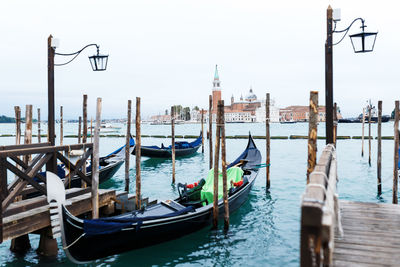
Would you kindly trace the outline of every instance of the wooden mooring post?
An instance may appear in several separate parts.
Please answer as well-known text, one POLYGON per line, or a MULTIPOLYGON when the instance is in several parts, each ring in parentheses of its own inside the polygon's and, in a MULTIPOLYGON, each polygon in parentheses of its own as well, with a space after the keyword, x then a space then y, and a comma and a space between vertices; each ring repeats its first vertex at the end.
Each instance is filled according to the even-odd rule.
POLYGON ((78 129, 78 144, 82 143, 81 142, 81 130, 82 118, 83 117, 79 116, 78 129))
POLYGON ((382 101, 378 101, 378 117, 377 136, 377 182, 377 187, 378 195, 381 195, 382 191, 381 178, 382 171, 381 173, 381 166, 382 148, 381 144, 382 138, 381 134, 382 120, 382 101))
POLYGON ((317 137, 318 115, 318 91, 311 91, 310 94, 309 117, 309 122, 308 145, 308 155, 307 178, 307 184, 309 183, 310 179, 310 175, 314 169, 316 165, 317 145, 317 137))
POLYGON ((371 104, 369 104, 368 117, 368 136, 369 152, 369 159, 368 161, 370 167, 371 165, 371 112, 372 108, 371 104))
POLYGON ((365 108, 363 108, 362 115, 362 146, 361 155, 363 158, 364 154, 364 132, 365 116, 365 108))
POLYGON ((333 138, 334 144, 336 147, 337 133, 337 127, 338 123, 337 112, 337 104, 335 101, 334 105, 333 120, 334 120, 333 123, 333 138))
POLYGON ((266 93, 266 102, 265 107, 266 113, 265 111, 266 119, 266 188, 269 189, 270 187, 270 123, 270 94, 268 93, 266 93))
POLYGON ((175 118, 175 108, 173 105, 171 108, 171 144, 172 156, 171 154, 172 160, 172 184, 175 184, 175 130, 174 126, 175 118))
POLYGON ((93 141, 93 120, 91 117, 90 124, 90 138, 92 144, 93 141))
POLYGON ((202 109, 201 112, 201 124, 202 140, 202 153, 204 153, 204 109, 202 109))
POLYGON ((140 209, 141 207, 141 130, 140 123, 141 125, 140 104, 140 97, 136 97, 136 117, 135 121, 136 127, 136 144, 135 149, 136 149, 135 153, 136 157, 136 204, 136 209, 140 209))
POLYGON ((223 100, 219 100, 218 105, 218 109, 219 119, 218 123, 220 127, 221 149, 222 170, 223 178, 223 193, 224 215, 224 229, 227 230, 229 229, 229 208, 228 195, 227 174, 226 149, 225 128, 224 106, 224 102, 223 100))
MULTIPOLYGON (((83 129, 82 142, 83 144, 87 143, 87 127, 88 129, 87 120, 87 96, 85 93, 83 96, 83 129)), ((86 188, 87 187, 87 183, 86 182, 82 180, 82 188, 86 188)), ((83 167, 82 170, 82 172, 85 176, 86 174, 86 167, 83 167)))
POLYGON ((125 155, 125 191, 129 193, 129 186, 130 182, 129 179, 130 159, 130 146, 131 126, 131 105, 132 101, 130 100, 128 100, 127 115, 127 131, 126 136, 125 155))
POLYGON ((38 117, 38 143, 41 143, 41 123, 40 112, 40 108, 37 109, 38 117))
MULTIPOLYGON (((24 140, 24 144, 31 144, 32 142, 32 105, 26 105, 25 122, 25 129, 24 140)), ((31 160, 32 156, 30 155, 26 155, 24 158, 24 161, 27 165, 31 160)))
POLYGON ((399 148, 399 129, 398 131, 399 123, 399 100, 395 101, 395 113, 394 120, 395 118, 394 125, 394 156, 393 177, 393 188, 392 193, 393 191, 392 199, 392 203, 397 205, 398 201, 398 166, 399 156, 398 152, 399 148))
POLYGON ((15 113, 16 125, 16 145, 18 145, 20 144, 21 134, 21 111, 19 106, 15 106, 14 109, 15 113))
MULTIPOLYGON (((221 127, 219 121, 220 123, 221 116, 219 108, 217 109, 216 128, 215 148, 214 155, 214 174, 213 195, 213 227, 217 229, 218 223, 218 215, 219 211, 218 202, 218 190, 219 170, 218 172, 219 164, 219 160, 220 138, 220 133, 221 127)), ((211 131, 210 133, 210 139, 211 137, 211 131)), ((219 105, 221 103, 218 103, 218 107, 219 105)))
POLYGON ((62 147, 63 143, 63 106, 60 106, 60 144, 62 147))
POLYGON ((212 140, 212 117, 213 119, 212 112, 212 95, 209 95, 209 135, 208 133, 209 139, 209 167, 210 169, 213 168, 213 157, 212 140))
POLYGON ((97 98, 96 113, 96 121, 94 135, 93 154, 92 177, 92 218, 95 219, 99 217, 99 197, 98 193, 99 179, 99 139, 101 120, 102 103, 102 99, 101 98, 97 98))
POLYGON ((83 128, 82 143, 86 143, 87 141, 87 131, 88 127, 87 122, 87 96, 85 93, 83 96, 83 128))

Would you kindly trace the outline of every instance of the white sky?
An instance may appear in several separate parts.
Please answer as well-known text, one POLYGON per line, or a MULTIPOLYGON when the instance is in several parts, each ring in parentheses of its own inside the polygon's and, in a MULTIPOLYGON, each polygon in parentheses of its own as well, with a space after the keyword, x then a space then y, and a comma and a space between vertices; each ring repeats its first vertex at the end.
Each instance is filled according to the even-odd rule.
MULTIPOLYGON (((89 97, 89 116, 94 116, 96 97, 103 97, 103 118, 125 117, 127 100, 141 96, 143 117, 161 113, 174 104, 208 108, 208 96, 211 92, 215 64, 219 65, 220 78, 222 82, 222 96, 229 104, 232 93, 237 100, 241 94, 245 94, 251 85, 259 98, 264 98, 266 92, 270 92, 278 106, 308 105, 309 90, 318 90, 320 104, 324 104, 324 44, 326 37, 326 9, 330 3, 333 8, 341 8, 342 20, 338 25, 338 29, 346 28, 354 18, 362 17, 366 20, 367 30, 379 31, 374 52, 365 54, 354 54, 348 37, 339 45, 334 47, 334 97, 345 117, 358 115, 369 97, 376 105, 378 100, 383 100, 384 114, 389 114, 394 106, 394 100, 399 98, 399 36, 400 17, 397 13, 400 5, 397 1, 336 1, 314 0, 307 1, 213 0, 192 1, 186 0, 100 1, 30 1, 0 0, 0 7, 0 59, 0 114, 14 116, 13 106, 31 104, 42 109, 42 118, 47 118, 47 38, 49 34, 60 39, 60 46, 56 51, 66 53, 75 51, 90 43, 100 43, 101 52, 110 54, 107 72, 92 72, 87 57, 95 52, 94 48, 85 51, 73 62, 66 66, 55 68, 56 108, 57 118, 60 104, 64 106, 64 115, 68 120, 81 116, 82 94, 87 93, 89 97)), ((357 23, 350 32, 354 33, 360 31, 357 23)), ((64 58, 57 57, 55 62, 61 62, 64 58)))

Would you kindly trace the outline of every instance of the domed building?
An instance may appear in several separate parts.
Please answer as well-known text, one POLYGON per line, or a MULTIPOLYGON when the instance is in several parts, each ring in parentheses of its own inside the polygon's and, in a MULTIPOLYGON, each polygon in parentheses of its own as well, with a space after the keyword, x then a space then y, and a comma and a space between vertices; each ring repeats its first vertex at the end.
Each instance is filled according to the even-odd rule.
MULTIPOLYGON (((235 99, 233 95, 231 97, 230 105, 225 105, 224 109, 226 122, 258 122, 265 121, 265 100, 258 100, 257 96, 253 90, 251 86, 249 90, 245 97, 241 94, 239 102, 235 102, 235 99), (264 110, 264 115, 262 114, 262 110, 264 110)), ((220 82, 217 66, 216 66, 213 83, 212 96, 213 103, 212 106, 212 118, 214 122, 216 120, 217 106, 218 101, 222 99, 221 90, 221 80, 220 82)), ((275 119, 276 114, 275 109, 272 105, 270 108, 270 114, 273 113, 275 119)), ((279 111, 278 114, 279 117, 279 111)))
POLYGON ((245 100, 249 102, 253 102, 257 101, 257 97, 253 92, 252 88, 250 88, 249 92, 246 96, 245 100))

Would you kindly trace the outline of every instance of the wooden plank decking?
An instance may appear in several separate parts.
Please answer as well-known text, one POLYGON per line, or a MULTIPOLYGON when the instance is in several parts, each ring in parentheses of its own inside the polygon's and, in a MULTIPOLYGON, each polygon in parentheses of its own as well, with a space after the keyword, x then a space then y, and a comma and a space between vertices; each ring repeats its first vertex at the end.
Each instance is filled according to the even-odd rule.
MULTIPOLYGON (((13 210, 17 211, 3 218, 3 241, 7 240, 26 234, 31 233, 46 227, 50 226, 49 206, 46 200, 46 196, 40 196, 35 198, 15 202, 10 205, 9 210, 13 211, 13 210)), ((91 210, 91 194, 88 190, 77 188, 66 189, 67 199, 72 203, 66 206, 72 214, 79 215, 91 210)), ((99 208, 108 205, 112 199, 115 199, 116 194, 115 190, 105 189, 99 189, 99 208)))
POLYGON ((333 262, 333 266, 400 266, 400 206, 391 204, 340 201, 341 220, 344 234, 342 238, 337 234, 335 236, 333 262))

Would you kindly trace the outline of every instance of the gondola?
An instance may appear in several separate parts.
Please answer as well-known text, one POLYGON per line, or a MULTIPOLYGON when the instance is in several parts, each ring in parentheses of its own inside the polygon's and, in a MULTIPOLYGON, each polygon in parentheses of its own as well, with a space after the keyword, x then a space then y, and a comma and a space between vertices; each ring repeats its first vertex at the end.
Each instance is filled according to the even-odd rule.
MULTIPOLYGON (((140 210, 133 211, 110 217, 90 220, 82 220, 72 215, 64 206, 65 196, 61 200, 63 186, 53 186, 53 182, 59 179, 52 179, 48 184, 48 198, 49 204, 57 199, 63 245, 68 257, 75 263, 82 263, 92 261, 97 259, 135 249, 152 245, 174 239, 191 233, 210 225, 212 220, 213 203, 201 199, 200 194, 209 181, 204 184, 204 181, 192 189, 187 189, 187 185, 178 184, 179 199, 163 201, 140 210)), ((240 174, 241 183, 229 189, 229 209, 232 213, 245 202, 257 176, 261 160, 261 155, 250 135, 249 136, 247 147, 235 161, 228 165, 228 172, 232 170, 240 174)), ((224 216, 224 210, 222 198, 218 202, 220 218, 224 216)), ((218 192, 222 194, 222 190, 218 192)))
MULTIPOLYGON (((100 184, 108 180, 113 177, 116 172, 120 169, 125 160, 125 145, 124 145, 111 153, 103 157, 99 157, 99 182, 100 184)), ((57 166, 57 176, 63 179, 68 178, 68 168, 65 164, 61 164, 57 166)), ((74 175, 71 179, 71 183, 67 187, 81 187, 82 183, 82 179, 78 175, 74 175)), ((86 166, 86 177, 91 180, 91 166, 90 164, 86 166)), ((130 154, 134 147, 135 143, 133 137, 130 140, 130 154)), ((40 173, 45 176, 46 172, 40 173)))
MULTIPOLYGON (((175 142, 175 157, 179 157, 188 156, 195 153, 201 145, 202 141, 202 132, 196 140, 192 142, 188 142, 184 141, 175 142)), ((161 146, 141 146, 141 156, 149 157, 154 158, 172 158, 172 146, 165 147, 162 143, 161 146)), ((135 155, 135 150, 133 150, 132 154, 135 155)))

